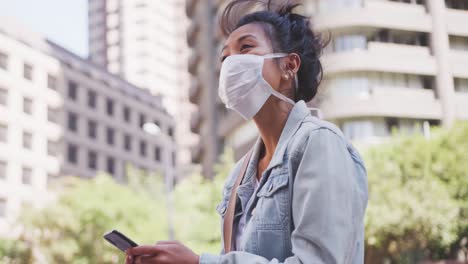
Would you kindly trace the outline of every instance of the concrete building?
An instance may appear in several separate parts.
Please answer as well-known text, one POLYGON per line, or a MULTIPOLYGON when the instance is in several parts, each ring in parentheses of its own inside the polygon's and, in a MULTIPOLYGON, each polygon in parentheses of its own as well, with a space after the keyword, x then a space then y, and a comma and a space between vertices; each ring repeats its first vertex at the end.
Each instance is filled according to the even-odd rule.
MULTIPOLYGON (((321 86, 319 97, 311 103, 322 107, 324 118, 337 124, 350 139, 356 142, 369 143, 379 142, 389 136, 393 130, 413 132, 422 129, 423 124, 450 126, 455 119, 468 119, 468 26, 468 1, 464 0, 312 0, 304 2, 303 13, 313 16, 313 25, 316 32, 331 33, 332 39, 322 58, 325 69, 325 79, 321 86)), ((216 53, 222 40, 215 32, 216 23, 215 16, 225 1, 207 1, 187 0, 187 13, 192 21, 187 37, 192 53, 189 63, 189 70, 195 80, 190 89, 190 100, 199 106, 191 121, 192 130, 201 136, 200 144, 193 151, 194 161, 202 163, 206 175, 213 175, 212 168, 224 145, 234 147, 237 159, 246 151, 257 134, 255 125, 250 122, 243 122, 235 113, 226 111, 217 96, 217 80, 219 72, 219 64, 216 53)))
POLYGON ((162 106, 161 97, 152 95, 147 91, 141 89, 51 42, 9 21, 1 20, 0 27, 0 233, 13 220, 23 202, 39 205, 48 199, 47 185, 50 180, 62 175, 73 175, 90 178, 100 171, 106 171, 119 181, 126 181, 125 168, 129 163, 140 169, 164 174, 167 164, 176 165, 173 158, 176 148, 174 140, 170 140, 173 135, 175 121, 162 106), (141 130, 144 122, 157 122, 165 136, 152 136, 141 130), (167 156, 163 153, 174 153, 167 156))
POLYGON ((176 119, 175 136, 178 147, 177 159, 181 169, 178 173, 181 176, 189 173, 191 160, 190 149, 194 142, 195 136, 191 131, 189 126, 191 113, 196 109, 188 100, 189 76, 187 70, 187 61, 189 52, 185 38, 189 21, 185 13, 185 0, 162 1, 146 0, 89 0, 89 59, 95 63, 122 77, 132 83, 157 95, 163 95, 163 104, 176 119))

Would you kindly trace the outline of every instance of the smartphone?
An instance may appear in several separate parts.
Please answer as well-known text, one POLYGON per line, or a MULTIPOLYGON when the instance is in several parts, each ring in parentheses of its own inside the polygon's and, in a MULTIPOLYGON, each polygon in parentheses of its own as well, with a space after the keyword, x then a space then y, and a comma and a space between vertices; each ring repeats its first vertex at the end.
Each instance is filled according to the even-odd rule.
POLYGON ((139 245, 118 231, 117 230, 113 230, 103 235, 106 240, 119 249, 124 252, 128 249, 134 247, 138 246, 139 245))

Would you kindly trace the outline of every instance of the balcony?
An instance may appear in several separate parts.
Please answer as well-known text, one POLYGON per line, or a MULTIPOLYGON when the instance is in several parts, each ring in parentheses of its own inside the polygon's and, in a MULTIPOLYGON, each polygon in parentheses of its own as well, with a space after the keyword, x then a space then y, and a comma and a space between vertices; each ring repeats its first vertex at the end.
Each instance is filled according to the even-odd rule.
POLYGON ((191 47, 195 46, 196 42, 196 39, 199 32, 199 24, 194 21, 190 24, 190 25, 187 30, 187 42, 190 47, 191 47))
POLYGON ((352 118, 359 117, 386 116, 408 118, 431 119, 440 119, 442 112, 440 102, 436 99, 432 90, 395 87, 372 87, 368 94, 354 97, 336 98, 325 98, 322 107, 326 119, 352 118))
POLYGON ((192 52, 189 58, 188 65, 188 70, 192 75, 196 75, 198 67, 199 61, 200 61, 200 57, 199 53, 195 50, 192 49, 192 52))
POLYGON ((326 75, 340 72, 359 71, 377 71, 401 73, 407 73, 425 75, 436 75, 436 61, 431 55, 428 47, 377 42, 368 42, 367 50, 356 50, 330 54, 323 57, 322 62, 324 66, 324 71, 326 75))
POLYGON ((459 119, 468 120, 468 93, 464 92, 456 92, 455 95, 456 113, 456 117, 459 119))
POLYGON ((457 78, 467 78, 468 80, 468 66, 467 68, 468 62, 468 51, 458 50, 451 50, 450 53, 450 59, 453 76, 457 78))
POLYGON ((186 7, 186 13, 189 18, 192 18, 194 14, 198 1, 199 0, 186 0, 186 4, 185 9, 186 7))
POLYGON ((191 113, 190 122, 191 131, 196 134, 200 134, 201 120, 202 122, 200 113, 197 109, 197 111, 194 111, 191 113))
POLYGON ((427 13, 425 7, 421 5, 402 3, 387 1, 373 1, 367 0, 362 8, 351 10, 341 10, 331 13, 318 13, 314 20, 316 21, 315 28, 320 31, 329 30, 348 28, 364 27, 383 28, 389 28, 408 31, 429 32, 432 30, 431 18, 427 13))
POLYGON ((195 104, 199 103, 200 99, 201 91, 200 83, 196 77, 191 76, 190 80, 189 97, 190 102, 194 103, 195 104))
POLYGON ((448 33, 452 35, 464 36, 468 37, 468 11, 464 10, 447 9, 446 16, 448 33))
POLYGON ((191 152, 192 162, 196 164, 198 164, 202 162, 203 152, 202 146, 201 142, 192 147, 191 152))

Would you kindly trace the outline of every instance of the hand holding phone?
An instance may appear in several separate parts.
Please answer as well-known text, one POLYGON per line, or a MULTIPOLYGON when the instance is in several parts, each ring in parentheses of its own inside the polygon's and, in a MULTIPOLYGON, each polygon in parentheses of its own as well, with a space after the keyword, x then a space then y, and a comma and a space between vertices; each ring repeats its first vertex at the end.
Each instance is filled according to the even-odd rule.
POLYGON ((138 246, 139 245, 118 231, 116 230, 112 230, 104 235, 103 237, 110 243, 125 253, 127 249, 138 246))

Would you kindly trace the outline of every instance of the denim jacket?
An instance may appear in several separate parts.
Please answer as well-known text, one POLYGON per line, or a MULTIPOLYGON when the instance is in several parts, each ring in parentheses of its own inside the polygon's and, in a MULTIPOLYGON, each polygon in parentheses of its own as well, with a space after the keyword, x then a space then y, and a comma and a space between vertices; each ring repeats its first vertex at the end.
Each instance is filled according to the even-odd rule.
MULTIPOLYGON (((355 264, 364 263, 364 216, 368 198, 366 169, 360 155, 345 139, 341 131, 332 124, 312 116, 304 101, 298 101, 290 113, 269 166, 262 174, 258 189, 254 192, 254 183, 259 149, 262 143, 260 137, 254 147, 252 157, 246 170, 246 174, 237 191, 237 204, 234 221, 238 221, 241 215, 246 214, 246 223, 242 235, 240 251, 232 251, 226 254, 222 250, 220 255, 204 253, 200 255, 200 264, 250 264, 277 263, 300 264, 304 263, 355 264)), ((239 173, 244 158, 237 163, 227 179, 223 191, 223 199, 217 208, 222 223, 232 188, 239 173)))

